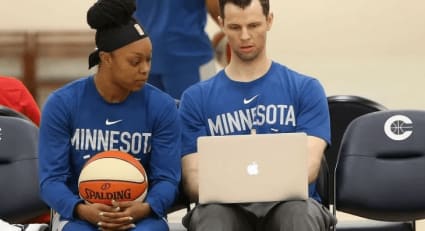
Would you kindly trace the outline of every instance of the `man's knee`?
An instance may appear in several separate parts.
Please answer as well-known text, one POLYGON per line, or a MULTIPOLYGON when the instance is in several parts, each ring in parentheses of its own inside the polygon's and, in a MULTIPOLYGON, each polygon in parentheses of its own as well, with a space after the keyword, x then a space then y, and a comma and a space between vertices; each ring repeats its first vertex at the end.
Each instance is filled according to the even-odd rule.
POLYGON ((189 225, 189 230, 203 231, 204 230, 211 230, 212 226, 216 230, 230 230, 228 231, 241 230, 247 231, 251 230, 251 226, 250 221, 244 211, 237 206, 230 205, 214 204, 210 204, 206 205, 201 205, 197 206, 191 214, 189 225))
POLYGON ((276 206, 267 216, 265 220, 265 225, 268 229, 265 230, 316 230, 314 231, 322 230, 326 230, 326 219, 324 212, 326 211, 321 211, 322 208, 317 204, 311 201, 307 200, 308 201, 290 201, 282 203, 276 206))
POLYGON ((228 219, 229 217, 229 213, 233 213, 231 208, 228 206, 223 205, 219 204, 208 204, 206 205, 198 205, 194 210, 191 217, 191 222, 198 222, 206 217, 210 220, 219 220, 228 219))
POLYGON ((307 201, 290 201, 279 204, 270 212, 276 214, 273 216, 278 216, 279 218, 288 219, 307 219, 309 215, 308 206, 308 205, 307 201))

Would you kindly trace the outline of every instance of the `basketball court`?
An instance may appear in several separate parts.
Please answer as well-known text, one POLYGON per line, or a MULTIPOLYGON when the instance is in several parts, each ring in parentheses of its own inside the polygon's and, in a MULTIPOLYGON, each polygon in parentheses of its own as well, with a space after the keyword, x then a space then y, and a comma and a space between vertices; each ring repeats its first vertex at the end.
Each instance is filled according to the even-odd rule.
MULTIPOLYGON (((183 217, 186 213, 186 209, 182 209, 172 213, 168 215, 168 220, 170 224, 171 231, 181 231, 186 230, 181 223, 182 216, 183 217)), ((343 222, 358 222, 367 221, 367 219, 362 218, 348 214, 340 212, 337 212, 338 221, 343 222)), ((421 220, 416 222, 416 231, 425 231, 425 220, 421 220)))

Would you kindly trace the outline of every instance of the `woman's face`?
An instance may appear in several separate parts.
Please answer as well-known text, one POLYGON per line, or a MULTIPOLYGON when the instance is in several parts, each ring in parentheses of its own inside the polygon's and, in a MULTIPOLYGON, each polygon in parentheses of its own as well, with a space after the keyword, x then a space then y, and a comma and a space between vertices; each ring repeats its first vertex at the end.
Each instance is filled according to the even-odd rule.
POLYGON ((110 53, 105 53, 104 61, 103 59, 101 64, 107 63, 104 68, 108 68, 109 75, 108 75, 112 85, 120 89, 125 92, 132 92, 140 90, 144 86, 147 81, 151 66, 152 50, 152 45, 149 38, 143 38, 118 49, 110 53))

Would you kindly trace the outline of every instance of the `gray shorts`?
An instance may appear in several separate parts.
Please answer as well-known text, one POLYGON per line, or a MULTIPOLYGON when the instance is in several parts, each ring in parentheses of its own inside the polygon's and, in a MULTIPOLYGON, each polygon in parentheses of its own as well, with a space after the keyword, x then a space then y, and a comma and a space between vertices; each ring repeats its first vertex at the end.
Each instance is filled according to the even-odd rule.
POLYGON ((187 214, 183 219, 183 225, 191 231, 195 231, 212 230, 211 226, 215 228, 213 230, 229 231, 241 230, 245 231, 280 230, 290 231, 291 230, 301 230, 305 231, 312 230, 317 231, 321 230, 326 231, 336 224, 336 218, 331 214, 327 208, 311 198, 305 201, 294 201, 280 202, 260 203, 238 204, 216 204, 198 205, 187 214))

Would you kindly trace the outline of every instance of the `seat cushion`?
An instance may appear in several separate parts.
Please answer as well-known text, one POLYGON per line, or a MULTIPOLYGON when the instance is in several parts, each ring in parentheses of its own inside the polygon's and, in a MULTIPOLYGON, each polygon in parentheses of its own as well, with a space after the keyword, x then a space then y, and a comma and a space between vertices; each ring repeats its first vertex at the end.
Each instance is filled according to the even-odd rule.
POLYGON ((388 222, 369 220, 363 220, 359 221, 339 221, 336 227, 336 231, 413 231, 413 229, 411 223, 397 222, 388 222))

